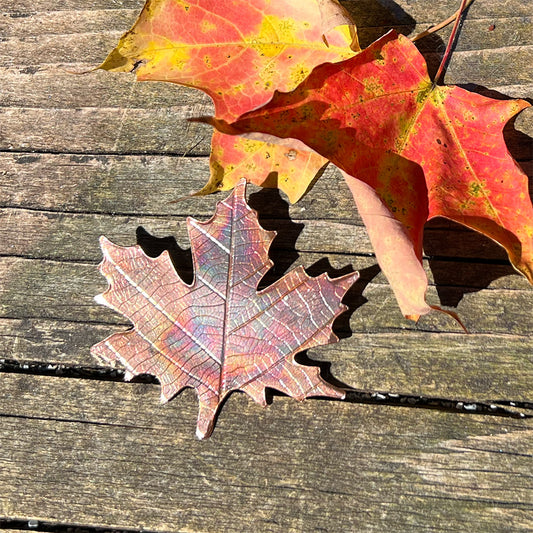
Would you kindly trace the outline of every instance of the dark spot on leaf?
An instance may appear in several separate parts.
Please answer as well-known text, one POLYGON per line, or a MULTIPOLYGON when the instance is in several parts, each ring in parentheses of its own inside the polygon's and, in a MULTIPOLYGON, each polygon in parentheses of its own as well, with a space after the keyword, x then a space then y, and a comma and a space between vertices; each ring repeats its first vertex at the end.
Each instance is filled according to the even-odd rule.
POLYGON ((143 59, 142 59, 134 62, 133 66, 130 72, 132 73, 136 72, 136 71, 141 65, 146 64, 147 60, 143 59))

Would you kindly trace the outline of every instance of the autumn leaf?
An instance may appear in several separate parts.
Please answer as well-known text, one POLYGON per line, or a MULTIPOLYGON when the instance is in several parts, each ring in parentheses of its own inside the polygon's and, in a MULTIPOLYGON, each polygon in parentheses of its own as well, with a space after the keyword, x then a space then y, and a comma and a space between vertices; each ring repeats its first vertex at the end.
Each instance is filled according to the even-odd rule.
MULTIPOLYGON (((213 100, 217 117, 228 120, 267 102, 275 90, 291 90, 306 77, 314 66, 324 62, 344 59, 355 54, 350 47, 353 39, 353 29, 346 25, 335 29, 323 26, 324 12, 328 4, 331 11, 336 10, 344 16, 344 25, 351 22, 339 4, 332 0, 308 0, 304 1, 284 0, 148 0, 134 26, 122 36, 117 47, 110 54, 99 68, 117 72, 135 72, 138 80, 167 81, 194 87, 205 91, 213 100), (327 34, 328 45, 324 44, 323 34, 327 34)), ((338 25, 341 20, 335 19, 334 24, 338 25)))
POLYGON ((261 405, 266 405, 265 388, 273 388, 300 400, 313 396, 343 397, 345 393, 321 380, 318 367, 299 365, 293 358, 300 351, 337 341, 331 329, 333 321, 346 308, 339 302, 359 274, 353 273, 332 280, 325 274, 311 279, 300 266, 272 285, 260 291, 256 290, 259 282, 272 265, 267 251, 276 233, 261 228, 255 212, 245 202, 245 183, 243 179, 228 198, 218 204, 215 216, 204 224, 191 218, 187 221, 192 250, 195 278, 191 285, 184 283, 175 271, 167 251, 155 259, 146 256, 139 246, 119 247, 102 237, 101 242, 104 258, 100 268, 111 286, 96 300, 129 318, 135 326, 130 331, 113 335, 92 347, 91 353, 108 364, 121 363, 127 370, 127 380, 138 374, 153 374, 161 382, 161 399, 166 402, 185 387, 195 388, 199 402, 197 434, 201 439, 210 435, 220 404, 231 391, 242 390, 261 405))
MULTIPOLYGON (((411 215, 411 220, 404 216, 391 216, 389 208, 383 201, 380 195, 384 189, 375 180, 369 183, 343 173, 374 249, 375 254, 381 269, 389 281, 401 311, 406 318, 416 320, 422 315, 429 313, 433 308, 426 301, 426 294, 428 286, 428 279, 422 264, 422 227, 428 215, 424 197, 419 196, 420 206, 413 205, 407 214, 411 215)), ((398 171, 396 176, 391 176, 390 172, 380 172, 377 176, 396 179, 401 183, 403 178, 402 173, 407 169, 391 167, 398 171)), ((404 164, 413 175, 422 179, 420 167, 404 159, 404 164)))
MULTIPOLYGON (((201 89, 211 97, 215 105, 216 117, 230 121, 246 112, 266 103, 277 89, 287 91, 294 89, 316 66, 326 61, 338 61, 353 56, 359 49, 354 26, 348 14, 336 0, 148 0, 135 24, 120 40, 118 45, 99 68, 116 72, 135 72, 138 80, 167 81, 201 89)), ((286 158, 287 150, 255 141, 253 146, 239 138, 225 139, 222 133, 212 138, 211 175, 208 183, 198 194, 231 189, 240 178, 245 177, 251 182, 268 186, 272 183, 284 190, 292 201, 296 201, 307 190, 307 186, 295 187, 294 170, 296 163, 286 158), (265 175, 254 168, 256 162, 265 159, 265 175), (266 176, 277 171, 277 176, 266 176), (248 164, 243 164, 243 155, 248 164)), ((311 151, 297 149, 301 183, 311 183, 318 170, 328 162, 311 151)))
POLYGON ((223 190, 231 190, 244 176, 251 183, 264 187, 281 189, 286 193, 290 202, 295 203, 306 193, 314 179, 329 161, 304 145, 290 142, 281 143, 269 142, 227 135, 215 130, 213 134, 210 158, 211 176, 207 184, 194 195, 204 195, 223 190), (222 161, 226 163, 225 167, 221 166, 222 161))
MULTIPOLYGON (((529 105, 521 100, 497 101, 454 86, 436 86, 430 80, 423 57, 407 38, 390 32, 355 57, 342 62, 318 66, 302 84, 289 93, 276 93, 269 104, 244 115, 231 125, 219 120, 210 120, 224 133, 262 132, 284 138, 299 139, 338 166, 349 175, 347 181, 355 195, 360 187, 352 180, 357 179, 370 186, 387 210, 365 218, 381 265, 394 262, 394 248, 386 240, 398 241, 405 253, 410 246, 409 276, 416 272, 416 262, 421 262, 421 237, 425 220, 440 216, 459 222, 490 237, 506 249, 515 268, 533 283, 533 210, 528 191, 528 179, 508 152, 501 131, 511 117, 529 105), (391 217, 401 224, 401 231, 393 234, 379 230, 384 216, 391 217)), ((431 309, 420 297, 427 282, 421 268, 415 282, 402 276, 399 263, 395 277, 388 275, 395 293, 403 292, 402 312, 413 319, 431 309)))

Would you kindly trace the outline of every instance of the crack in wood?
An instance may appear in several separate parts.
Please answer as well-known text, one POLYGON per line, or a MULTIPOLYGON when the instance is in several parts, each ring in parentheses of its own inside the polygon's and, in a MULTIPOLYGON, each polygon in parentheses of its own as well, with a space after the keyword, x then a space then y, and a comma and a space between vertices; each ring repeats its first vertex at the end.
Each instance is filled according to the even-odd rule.
MULTIPOLYGON (((489 401, 484 402, 404 394, 381 391, 366 391, 354 389, 346 389, 346 396, 343 402, 358 404, 383 405, 387 406, 437 410, 442 412, 459 413, 473 415, 487 415, 523 419, 533 418, 533 403, 520 401, 501 400, 489 401), (521 412, 524 410, 532 410, 531 414, 521 412)), ((0 372, 62 378, 79 379, 118 382, 124 382, 125 371, 121 369, 98 367, 75 366, 28 361, 24 362, 7 359, 0 359, 0 372)), ((150 375, 142 375, 127 383, 159 384, 158 380, 150 375)), ((101 424, 82 420, 59 419, 52 420, 101 424)), ((317 398, 318 401, 339 401, 326 398, 317 398)), ((0 416, 18 417, 0 412, 0 416)), ((275 391, 272 395, 284 395, 275 391)), ((23 418, 35 418, 25 416, 23 418)))
POLYGON ((60 423, 70 423, 83 424, 95 426, 100 426, 118 428, 150 430, 154 430, 155 428, 148 426, 141 426, 129 424, 123 424, 111 423, 72 418, 67 418, 51 416, 36 416, 6 413, 0 413, 0 418, 9 418, 40 421, 50 421, 60 423))
POLYGON ((31 518, 22 519, 20 518, 14 519, 0 518, 0 530, 33 531, 39 533, 162 533, 161 531, 155 530, 150 530, 143 528, 122 528, 84 525, 82 526, 75 524, 51 522, 49 521, 42 521, 31 518))

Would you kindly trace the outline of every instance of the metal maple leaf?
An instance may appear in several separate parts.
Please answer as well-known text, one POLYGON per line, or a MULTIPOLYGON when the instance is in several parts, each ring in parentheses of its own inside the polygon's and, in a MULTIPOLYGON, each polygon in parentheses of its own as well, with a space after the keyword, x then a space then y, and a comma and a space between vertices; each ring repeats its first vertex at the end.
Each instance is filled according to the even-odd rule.
POLYGON ((187 221, 192 250, 195 278, 191 285, 186 284, 177 274, 166 251, 155 259, 147 256, 139 246, 120 247, 101 237, 101 245, 104 256, 100 269, 111 286, 95 299, 128 317, 135 326, 131 331, 115 334, 92 347, 91 353, 107 363, 119 362, 127 368, 126 378, 130 379, 139 374, 152 374, 161 382, 161 401, 166 402, 185 387, 195 388, 199 401, 198 438, 208 437, 212 431, 218 408, 231 391, 242 390, 262 405, 266 405, 265 388, 273 388, 300 400, 310 396, 344 397, 344 392, 322 381, 317 367, 299 365, 294 359, 295 354, 312 347, 338 341, 331 328, 334 319, 346 309, 340 301, 359 273, 353 273, 332 280, 325 274, 312 278, 299 266, 274 284, 260 291, 256 290, 258 283, 273 264, 268 257, 268 249, 276 233, 260 227, 256 213, 245 202, 246 181, 242 180, 228 198, 217 205, 216 214, 211 220, 201 223, 191 218, 187 221))

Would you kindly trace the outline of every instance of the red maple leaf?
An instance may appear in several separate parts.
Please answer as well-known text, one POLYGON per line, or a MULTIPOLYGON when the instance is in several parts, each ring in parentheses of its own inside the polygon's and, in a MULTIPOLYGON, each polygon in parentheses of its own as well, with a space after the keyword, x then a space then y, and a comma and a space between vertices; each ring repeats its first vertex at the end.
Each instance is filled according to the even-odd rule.
POLYGON ((217 119, 209 121, 226 133, 260 132, 284 138, 298 139, 341 168, 353 193, 374 245, 378 260, 389 280, 405 315, 415 319, 432 309, 425 302, 427 279, 421 266, 423 225, 430 218, 442 216, 461 223, 490 237, 506 249, 514 267, 533 283, 533 209, 528 191, 528 179, 508 152, 501 131, 509 119, 530 104, 522 100, 497 101, 454 86, 437 86, 430 81, 424 59, 410 40, 391 31, 353 58, 333 64, 326 63, 315 68, 308 78, 288 94, 277 92, 269 103, 242 116, 231 125, 217 119))
POLYGON ((332 332, 332 323, 345 308, 340 301, 359 273, 353 273, 332 280, 325 274, 311 279, 300 266, 260 292, 256 290, 258 283, 272 265, 267 251, 276 233, 260 228, 255 212, 245 202, 245 183, 243 179, 228 198, 218 204, 215 216, 204 224, 191 218, 187 221, 192 250, 195 278, 191 285, 184 283, 176 272, 166 251, 155 259, 146 256, 139 246, 120 247, 101 237, 104 259, 100 267, 111 287, 96 299, 129 318, 135 326, 131 331, 115 334, 92 347, 91 353, 107 363, 119 362, 127 368, 127 380, 138 374, 152 374, 160 380, 162 401, 167 401, 185 387, 195 388, 199 401, 197 435, 201 438, 210 436, 219 405, 231 391, 242 390, 262 405, 266 405, 265 388, 273 388, 300 400, 312 396, 344 397, 344 392, 322 381, 317 367, 299 365, 293 358, 298 352, 338 340, 332 332))

